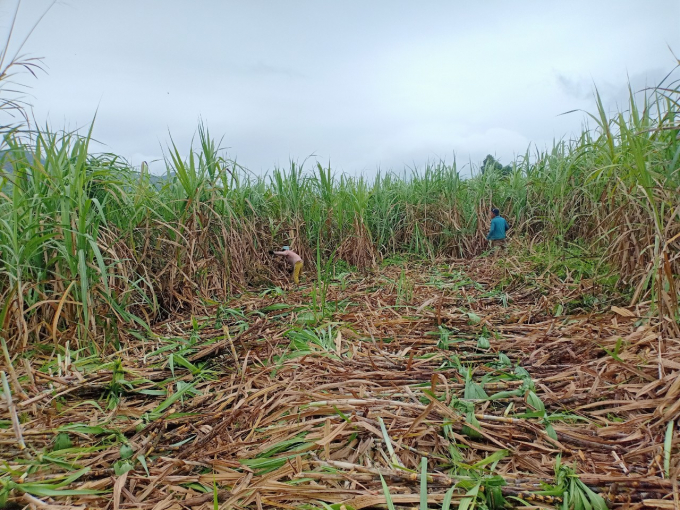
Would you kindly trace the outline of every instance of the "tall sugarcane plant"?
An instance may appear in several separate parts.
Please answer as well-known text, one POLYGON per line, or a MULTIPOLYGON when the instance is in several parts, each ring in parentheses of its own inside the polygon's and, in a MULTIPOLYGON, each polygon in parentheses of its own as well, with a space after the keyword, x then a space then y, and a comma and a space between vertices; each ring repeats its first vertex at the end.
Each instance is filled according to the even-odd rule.
POLYGON ((680 146, 677 117, 678 91, 671 86, 631 95, 625 111, 610 115, 597 94, 590 127, 572 141, 557 140, 547 150, 529 150, 503 170, 472 168, 472 175, 464 176, 455 162, 434 162, 406 173, 380 172, 372 178, 350 176, 334 171, 331 165, 291 162, 288 168, 277 168, 265 175, 252 174, 230 159, 204 124, 199 125, 196 144, 184 155, 172 140, 166 152, 164 177, 153 178, 146 167, 137 170, 115 155, 93 153, 92 130, 83 135, 39 129, 29 136, 6 132, 0 203, 0 320, 12 347, 25 347, 32 338, 59 341, 66 332, 75 332, 79 341, 96 338, 100 330, 113 322, 147 324, 181 309, 203 310, 207 303, 222 300, 264 281, 275 282, 285 275, 267 253, 270 248, 290 245, 304 257, 307 277, 313 279, 329 261, 365 269, 395 255, 433 259, 440 257, 473 257, 484 252, 489 207, 498 207, 513 225, 518 247, 543 243, 564 258, 585 250, 603 271, 614 270, 635 303, 650 302, 661 327, 677 333, 680 256, 680 211, 678 207, 680 146))

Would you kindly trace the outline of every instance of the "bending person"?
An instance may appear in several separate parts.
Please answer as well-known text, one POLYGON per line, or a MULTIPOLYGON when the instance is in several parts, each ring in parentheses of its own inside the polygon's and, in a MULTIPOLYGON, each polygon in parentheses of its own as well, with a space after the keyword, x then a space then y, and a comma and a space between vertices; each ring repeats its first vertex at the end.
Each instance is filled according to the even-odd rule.
POLYGON ((303 262, 301 257, 287 246, 284 246, 281 251, 272 251, 269 253, 276 255, 283 256, 288 264, 293 268, 293 280, 297 286, 299 283, 299 276, 303 266, 303 262))

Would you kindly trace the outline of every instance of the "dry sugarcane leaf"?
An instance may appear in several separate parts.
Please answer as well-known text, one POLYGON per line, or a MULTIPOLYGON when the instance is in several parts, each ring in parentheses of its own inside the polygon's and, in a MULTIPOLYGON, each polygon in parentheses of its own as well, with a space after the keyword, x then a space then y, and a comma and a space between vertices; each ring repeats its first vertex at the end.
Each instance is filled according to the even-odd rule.
POLYGON ((616 306, 612 306, 610 311, 612 311, 619 315, 623 317, 627 317, 631 318, 636 317, 636 314, 627 309, 616 306))

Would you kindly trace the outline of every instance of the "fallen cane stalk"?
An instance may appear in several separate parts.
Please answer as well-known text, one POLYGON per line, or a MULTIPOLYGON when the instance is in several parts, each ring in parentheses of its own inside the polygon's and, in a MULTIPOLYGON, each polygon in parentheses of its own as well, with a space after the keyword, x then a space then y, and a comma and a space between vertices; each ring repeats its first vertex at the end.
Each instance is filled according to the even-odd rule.
POLYGON ((27 358, 24 358, 23 361, 24 367, 27 375, 29 379, 32 390, 36 393, 37 393, 37 389, 35 380, 33 375, 33 371, 30 362, 27 358))
POLYGON ((49 505, 43 501, 27 493, 24 493, 22 497, 24 502, 34 507, 42 508, 44 507, 48 507, 49 505))
POLYGON ((10 389, 5 372, 0 370, 0 375, 2 379, 3 392, 7 403, 15 435, 21 450, 26 448, 21 432, 21 428, 16 411, 16 408, 13 402, 10 389))
POLYGON ((10 377, 16 393, 23 399, 27 399, 28 395, 24 392, 19 382, 15 371, 13 367, 5 339, 2 337, 0 337, 0 341, 2 346, 3 355, 4 355, 10 377))

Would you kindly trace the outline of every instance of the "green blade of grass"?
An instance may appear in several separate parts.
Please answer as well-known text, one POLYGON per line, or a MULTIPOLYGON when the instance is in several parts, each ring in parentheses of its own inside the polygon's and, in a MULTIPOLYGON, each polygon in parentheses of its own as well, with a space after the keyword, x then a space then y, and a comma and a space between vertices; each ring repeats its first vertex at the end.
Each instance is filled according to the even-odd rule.
POLYGON ((388 510, 396 510, 388 487, 386 482, 382 474, 380 474, 380 477, 384 495, 386 499, 386 504, 388 508, 388 510))
POLYGON ((664 447, 664 470, 666 478, 670 478, 670 470, 671 454, 673 438, 674 424, 674 420, 670 420, 667 426, 665 434, 664 447))
POLYGON ((427 485, 427 458, 422 456, 421 461, 421 465, 420 488, 420 510, 428 510, 427 494, 428 496, 427 485))
POLYGON ((378 417, 379 422, 385 443, 387 448, 390 455, 390 460, 392 464, 396 466, 403 467, 393 448, 393 446, 382 417, 378 417))

